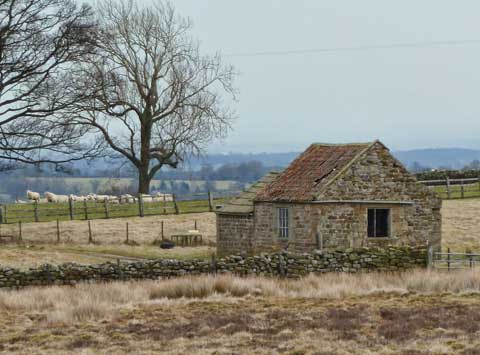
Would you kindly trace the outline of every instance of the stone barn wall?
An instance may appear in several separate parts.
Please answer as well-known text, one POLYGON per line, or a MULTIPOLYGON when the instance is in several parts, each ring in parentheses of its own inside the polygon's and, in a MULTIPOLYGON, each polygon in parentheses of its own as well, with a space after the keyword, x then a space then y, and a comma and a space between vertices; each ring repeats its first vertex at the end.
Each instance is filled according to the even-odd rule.
MULTIPOLYGON (((395 224, 394 231, 398 238, 397 242, 411 244, 424 245, 428 242, 438 250, 441 246, 441 212, 442 200, 425 186, 416 182, 416 180, 398 161, 393 158, 388 150, 380 144, 376 144, 363 158, 355 163, 338 179, 333 182, 325 191, 318 196, 320 200, 373 200, 396 201, 413 201, 415 204, 396 207, 392 211, 395 224)), ((376 242, 370 238, 367 242, 376 242)))
POLYGON ((268 252, 286 248, 293 252, 310 252, 320 247, 324 249, 339 249, 367 246, 410 245, 424 246, 428 243, 438 250, 441 242, 441 199, 424 186, 417 183, 414 177, 409 174, 401 164, 396 161, 382 145, 377 144, 364 157, 347 168, 343 175, 327 186, 324 192, 320 191, 317 199, 319 203, 281 203, 255 202, 255 236, 253 246, 255 252, 268 252), (391 238, 368 238, 367 232, 368 208, 388 208, 391 212, 391 238), (278 238, 276 211, 278 207, 289 207, 290 219, 290 235, 288 241, 278 238), (361 203, 361 201, 391 201, 391 203, 361 203))
POLYGON ((220 255, 224 255, 240 253, 250 253, 252 250, 252 242, 254 230, 254 219, 252 214, 217 214, 217 253, 220 255))

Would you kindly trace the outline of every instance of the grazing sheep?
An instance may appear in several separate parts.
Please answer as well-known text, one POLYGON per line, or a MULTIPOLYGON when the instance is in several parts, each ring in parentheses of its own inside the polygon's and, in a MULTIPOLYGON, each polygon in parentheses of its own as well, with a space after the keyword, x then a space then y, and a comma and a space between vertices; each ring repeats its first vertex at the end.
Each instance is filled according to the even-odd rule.
POLYGON ((31 202, 27 201, 21 200, 17 198, 15 202, 15 204, 27 204, 31 202))
POLYGON ((44 194, 48 202, 53 203, 64 203, 69 201, 69 196, 65 195, 57 195, 48 191, 44 194))
POLYGON ((171 194, 166 194, 159 192, 158 191, 155 195, 156 201, 164 201, 169 202, 173 201, 173 195, 171 194))
POLYGON ((40 200, 40 194, 36 192, 33 192, 29 190, 27 190, 27 196, 28 200, 38 201, 37 202, 40 200))
POLYGON ((44 193, 44 195, 48 202, 53 203, 57 202, 57 195, 56 195, 53 193, 47 191, 47 192, 44 193))
POLYGON ((65 195, 57 195, 57 201, 55 202, 60 203, 65 203, 69 202, 69 196, 65 195))
POLYGON ((100 202, 108 201, 109 200, 109 196, 107 195, 95 195, 95 201, 100 202))
POLYGON ((121 201, 124 203, 134 203, 136 202, 136 198, 133 196, 129 194, 125 194, 121 196, 121 201))

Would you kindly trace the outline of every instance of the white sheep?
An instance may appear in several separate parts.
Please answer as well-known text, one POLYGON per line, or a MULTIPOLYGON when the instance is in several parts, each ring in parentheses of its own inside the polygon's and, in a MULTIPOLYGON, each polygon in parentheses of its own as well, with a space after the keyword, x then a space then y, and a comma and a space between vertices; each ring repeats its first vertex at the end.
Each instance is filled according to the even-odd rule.
POLYGON ((37 202, 40 200, 40 195, 39 193, 28 190, 27 191, 27 196, 28 200, 38 201, 37 202))
POLYGON ((173 201, 173 195, 171 194, 166 194, 159 192, 158 191, 155 195, 155 196, 157 199, 157 201, 164 201, 169 202, 173 201))
POLYGON ((68 203, 69 201, 69 196, 65 195, 57 195, 57 201, 55 202, 60 203, 68 203))
POLYGON ((56 195, 53 193, 47 191, 47 192, 44 193, 44 195, 47 201, 51 203, 53 203, 57 202, 57 195, 56 195))
POLYGON ((21 200, 17 198, 15 202, 15 204, 27 204, 31 202, 27 201, 21 200))
POLYGON ((108 201, 109 200, 109 196, 107 195, 95 195, 95 201, 100 202, 108 201))
POLYGON ((133 196, 129 194, 124 194, 126 195, 122 195, 122 201, 125 201, 127 203, 136 203, 137 201, 136 197, 133 196))

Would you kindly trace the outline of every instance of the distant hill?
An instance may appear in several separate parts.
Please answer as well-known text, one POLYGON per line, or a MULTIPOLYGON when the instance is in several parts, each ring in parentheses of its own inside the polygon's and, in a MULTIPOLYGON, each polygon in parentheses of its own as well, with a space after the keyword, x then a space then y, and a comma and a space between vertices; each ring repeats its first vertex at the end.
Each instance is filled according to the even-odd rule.
POLYGON ((408 167, 410 167, 416 162, 423 166, 434 168, 447 167, 453 169, 459 169, 477 159, 480 160, 480 150, 476 150, 459 148, 439 148, 437 149, 421 149, 405 151, 397 151, 393 153, 397 158, 408 167))
POLYGON ((285 167, 298 156, 301 152, 287 152, 285 153, 249 153, 245 154, 241 153, 219 154, 214 154, 198 159, 191 159, 189 162, 194 169, 206 164, 211 165, 215 167, 226 164, 238 164, 253 161, 258 161, 268 167, 285 167))
MULTIPOLYGON (((423 166, 433 168, 447 167, 453 169, 459 169, 477 159, 480 160, 480 150, 457 148, 440 148, 436 149, 419 149, 404 151, 393 151, 392 154, 410 169, 415 162, 423 166)), ((237 153, 227 154, 209 155, 202 159, 198 160, 192 160, 191 164, 193 168, 206 164, 217 166, 224 164, 237 164, 254 160, 259 161, 267 167, 285 167, 301 153, 299 152, 288 152, 286 153, 273 153, 243 154, 237 153)))

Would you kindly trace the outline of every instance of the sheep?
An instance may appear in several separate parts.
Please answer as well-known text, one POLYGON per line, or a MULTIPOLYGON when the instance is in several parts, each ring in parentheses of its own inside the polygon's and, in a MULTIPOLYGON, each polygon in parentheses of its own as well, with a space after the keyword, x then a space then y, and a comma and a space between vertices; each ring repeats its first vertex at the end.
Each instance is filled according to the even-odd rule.
POLYGON ((44 195, 48 202, 52 203, 57 202, 57 195, 56 195, 53 193, 47 191, 47 192, 44 193, 44 195))
POLYGON ((53 193, 46 191, 44 194, 48 202, 53 203, 64 203, 69 201, 69 196, 65 195, 57 195, 53 193))
POLYGON ((57 195, 57 201, 55 202, 60 203, 65 203, 69 202, 69 196, 65 195, 57 195))
POLYGON ((38 201, 37 202, 40 200, 40 194, 36 192, 33 192, 29 190, 26 191, 28 192, 26 192, 28 200, 38 201))
POLYGON ((86 198, 87 200, 91 201, 95 200, 96 196, 95 194, 88 194, 86 198))
POLYGON ((151 195, 145 194, 141 194, 142 199, 144 203, 148 203, 153 202, 153 197, 151 195))
POLYGON ((15 204, 27 204, 31 202, 27 201, 21 200, 17 198, 15 202, 15 204))
POLYGON ((109 196, 107 195, 95 195, 95 201, 100 202, 108 201, 109 200, 109 196))
POLYGON ((164 201, 169 202, 173 201, 173 195, 171 194, 166 194, 158 192, 155 195, 156 201, 164 201))
POLYGON ((131 195, 129 194, 125 194, 120 196, 120 199, 122 203, 128 203, 135 202, 135 198, 131 195))

